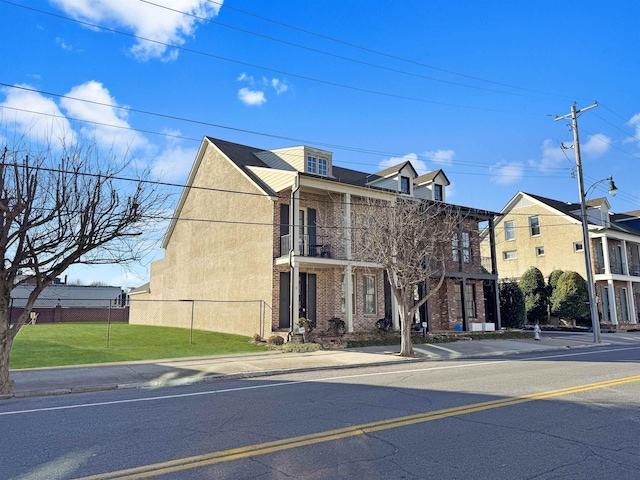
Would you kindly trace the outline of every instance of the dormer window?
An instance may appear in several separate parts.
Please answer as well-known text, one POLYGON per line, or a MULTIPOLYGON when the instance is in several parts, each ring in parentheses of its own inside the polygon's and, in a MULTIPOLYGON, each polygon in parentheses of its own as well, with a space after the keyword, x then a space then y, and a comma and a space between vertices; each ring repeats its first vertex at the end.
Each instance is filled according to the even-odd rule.
POLYGON ((410 179, 409 177, 401 176, 400 179, 400 192, 403 194, 409 195, 411 194, 410 187, 410 179))
POLYGON ((435 184, 434 187, 434 200, 438 201, 442 201, 443 199, 443 186, 438 184, 435 184))
POLYGON ((327 176, 327 160, 322 158, 318 158, 318 174, 322 176, 327 176))
POLYGON ((317 174, 323 176, 327 176, 328 167, 328 163, 327 159, 317 157, 313 156, 307 156, 307 173, 317 174))

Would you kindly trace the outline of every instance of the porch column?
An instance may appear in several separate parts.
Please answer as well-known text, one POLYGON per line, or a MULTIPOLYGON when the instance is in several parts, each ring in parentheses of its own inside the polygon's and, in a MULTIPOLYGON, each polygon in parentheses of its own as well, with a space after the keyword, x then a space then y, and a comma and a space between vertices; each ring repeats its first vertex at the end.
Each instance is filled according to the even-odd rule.
POLYGON ((347 260, 352 260, 352 235, 351 212, 351 196, 349 193, 345 193, 345 218, 344 222, 345 228, 344 234, 345 242, 345 255, 347 260))
POLYGON ((344 276, 345 286, 345 315, 347 332, 354 332, 353 315, 353 306, 352 302, 353 294, 352 269, 352 265, 347 265, 345 268, 344 276))
POLYGON ((629 281, 627 283, 627 287, 628 307, 630 311, 629 319, 630 323, 638 323, 637 313, 635 306, 635 295, 633 287, 633 282, 629 281))
POLYGON ((301 227, 299 223, 299 216, 300 190, 296 181, 296 186, 292 191, 290 206, 290 227, 292 252, 290 253, 290 257, 291 276, 290 280, 291 284, 290 307, 290 330, 294 331, 297 327, 299 316, 299 310, 300 280, 297 256, 300 251, 300 239, 301 227))
POLYGON ((602 238, 601 236, 603 254, 604 268, 604 273, 607 274, 611 274, 611 270, 610 257, 609 249, 608 240, 606 236, 603 236, 602 238))
POLYGON ((629 268, 627 252, 627 244, 626 240, 622 240, 622 269, 623 271, 619 274, 629 275, 629 268))
POLYGON ((614 283, 611 279, 607 281, 608 283, 608 292, 609 302, 610 314, 611 318, 610 318, 612 325, 618 325, 617 308, 615 300, 615 292, 614 283))

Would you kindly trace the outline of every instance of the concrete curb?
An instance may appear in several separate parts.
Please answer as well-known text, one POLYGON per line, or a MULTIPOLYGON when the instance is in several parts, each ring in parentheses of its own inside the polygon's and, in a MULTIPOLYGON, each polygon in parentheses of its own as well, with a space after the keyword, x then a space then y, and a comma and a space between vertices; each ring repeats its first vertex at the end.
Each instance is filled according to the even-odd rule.
MULTIPOLYGON (((452 360, 448 358, 416 357, 397 360, 397 356, 395 360, 383 360, 375 362, 293 368, 287 368, 225 374, 215 374, 181 378, 176 380, 160 381, 154 380, 129 383, 95 385, 65 388, 33 390, 4 395, 0 395, 0 400, 62 395, 78 393, 86 393, 115 390, 155 389, 171 387, 186 386, 230 380, 236 380, 250 378, 266 377, 290 373, 300 373, 316 371, 352 369, 356 368, 384 366, 401 363, 411 363, 434 362, 452 360)), ((567 345, 542 348, 533 348, 525 350, 508 350, 458 355, 454 360, 493 357, 494 356, 521 355, 525 354, 567 350, 574 350, 590 348, 598 346, 609 346, 611 343, 602 343, 598 344, 586 344, 574 346, 567 345)))

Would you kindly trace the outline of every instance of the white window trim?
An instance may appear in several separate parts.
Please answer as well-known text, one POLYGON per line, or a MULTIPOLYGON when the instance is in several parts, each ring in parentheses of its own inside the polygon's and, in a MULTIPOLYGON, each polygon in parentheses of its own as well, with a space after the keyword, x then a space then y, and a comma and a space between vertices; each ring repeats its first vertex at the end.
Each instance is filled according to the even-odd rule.
POLYGON ((513 250, 511 251, 503 251, 503 260, 506 261, 511 261, 517 259, 517 250, 513 250), (514 254, 512 258, 507 258, 507 254, 510 254, 508 253, 512 253, 514 254))
POLYGON ((361 277, 363 277, 363 315, 377 315, 377 294, 376 275, 369 274, 365 274, 361 277), (366 280, 368 278, 372 279, 373 283, 373 311, 368 313, 367 306, 366 297, 367 299, 366 280))

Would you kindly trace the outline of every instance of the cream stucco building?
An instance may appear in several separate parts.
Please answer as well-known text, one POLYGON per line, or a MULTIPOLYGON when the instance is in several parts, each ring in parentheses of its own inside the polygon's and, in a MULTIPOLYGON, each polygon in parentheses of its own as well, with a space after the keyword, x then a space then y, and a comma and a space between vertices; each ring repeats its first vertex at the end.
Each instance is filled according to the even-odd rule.
MULTIPOLYGON (((547 279, 553 270, 577 271, 583 278, 587 277, 581 218, 580 204, 563 202, 519 191, 502 210, 496 221, 495 231, 498 271, 501 279, 517 279, 531 266, 537 267, 547 279)), ((589 242, 596 293, 601 322, 615 324, 634 324, 638 322, 640 307, 640 212, 630 212, 623 214, 612 214, 607 198, 597 198, 587 202, 589 242)), ((483 249, 489 249, 488 239, 483 239, 483 249)))
MULTIPOLYGON (((398 315, 383 271, 379 265, 357 260, 350 237, 352 217, 361 198, 393 199, 400 195, 431 201, 445 202, 449 181, 442 169, 419 176, 409 161, 374 174, 334 166, 332 152, 307 146, 263 150, 205 136, 163 242, 164 258, 151 264, 150 283, 131 292, 130 323, 179 326, 250 335, 257 333, 264 337, 274 332, 289 332, 297 327, 298 318, 304 317, 316 324, 319 331, 326 330, 331 319, 343 319, 348 332, 373 330, 379 318, 392 318, 398 329, 398 315)), ((475 323, 499 328, 495 263, 491 258, 481 259, 478 223, 485 221, 492 225, 494 213, 463 207, 465 212, 447 270, 447 280, 437 295, 425 305, 416 321, 427 323, 429 330, 452 330, 458 325, 467 330, 475 323)))

